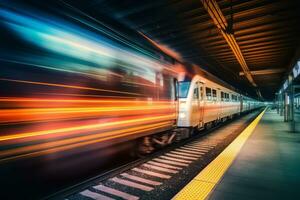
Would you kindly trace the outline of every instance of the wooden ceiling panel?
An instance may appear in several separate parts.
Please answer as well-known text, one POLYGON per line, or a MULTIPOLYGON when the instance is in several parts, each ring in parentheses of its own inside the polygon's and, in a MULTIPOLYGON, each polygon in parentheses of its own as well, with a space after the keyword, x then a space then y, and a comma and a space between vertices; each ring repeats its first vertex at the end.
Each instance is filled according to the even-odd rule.
MULTIPOLYGON (((186 61, 195 63, 206 68, 211 72, 249 94, 254 94, 257 88, 253 88, 245 78, 239 76, 241 68, 237 60, 221 33, 206 10, 203 6, 200 0, 188 0, 184 1, 172 0, 151 1, 143 0, 120 1, 116 0, 91 0, 87 2, 83 0, 76 1, 77 3, 70 0, 70 3, 78 7, 97 18, 97 12, 114 18, 126 25, 141 32, 157 42, 167 46, 178 52, 186 61)), ((279 0, 218 0, 217 3, 221 10, 227 21, 231 21, 231 14, 233 17, 233 33, 250 70, 270 69, 279 68, 289 69, 290 62, 299 44, 300 26, 300 1, 287 0, 283 1, 279 0)), ((286 72, 275 74, 257 75, 253 77, 264 98, 267 99, 272 99, 274 94, 281 84, 286 72)))

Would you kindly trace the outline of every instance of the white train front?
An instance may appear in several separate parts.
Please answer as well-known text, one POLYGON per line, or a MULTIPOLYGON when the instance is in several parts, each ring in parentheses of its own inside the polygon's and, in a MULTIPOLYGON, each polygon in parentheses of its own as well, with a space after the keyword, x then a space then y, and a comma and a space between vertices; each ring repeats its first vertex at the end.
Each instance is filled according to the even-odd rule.
POLYGON ((187 76, 184 80, 179 82, 179 112, 177 124, 178 128, 184 131, 184 129, 188 130, 186 137, 188 137, 192 131, 196 129, 200 130, 206 127, 211 127, 215 123, 221 122, 247 111, 254 109, 260 106, 259 102, 255 100, 240 94, 231 89, 229 89, 200 75, 196 75, 189 80, 187 76))

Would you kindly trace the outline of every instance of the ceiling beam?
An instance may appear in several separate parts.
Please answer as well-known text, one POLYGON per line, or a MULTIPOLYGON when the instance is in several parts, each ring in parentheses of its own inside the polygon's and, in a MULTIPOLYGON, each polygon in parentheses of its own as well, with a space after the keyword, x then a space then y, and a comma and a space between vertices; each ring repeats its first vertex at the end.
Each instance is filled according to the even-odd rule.
MULTIPOLYGON (((266 75, 280 73, 287 71, 283 68, 275 68, 273 69, 268 69, 260 70, 250 71, 251 75, 266 75)), ((239 72, 240 77, 241 76, 243 76, 246 74, 243 72, 239 72)))
POLYGON ((225 30, 228 30, 228 25, 227 21, 220 8, 215 0, 201 0, 202 3, 204 7, 207 11, 215 24, 221 32, 224 38, 227 42, 235 56, 244 72, 245 76, 252 85, 256 88, 256 92, 259 97, 262 98, 260 91, 257 88, 257 86, 251 74, 248 66, 244 58, 240 48, 236 40, 235 36, 227 31, 225 30))

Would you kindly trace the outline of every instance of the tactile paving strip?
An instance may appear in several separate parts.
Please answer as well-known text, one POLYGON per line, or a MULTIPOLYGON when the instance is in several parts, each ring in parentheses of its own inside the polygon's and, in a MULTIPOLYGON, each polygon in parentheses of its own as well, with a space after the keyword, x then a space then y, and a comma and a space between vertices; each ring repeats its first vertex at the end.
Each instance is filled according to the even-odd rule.
POLYGON ((206 167, 187 185, 172 199, 177 200, 187 200, 185 199, 193 200, 197 200, 206 199, 210 193, 225 173, 238 154, 244 144, 252 133, 255 128, 262 117, 266 110, 264 110, 236 139, 220 154, 206 167))

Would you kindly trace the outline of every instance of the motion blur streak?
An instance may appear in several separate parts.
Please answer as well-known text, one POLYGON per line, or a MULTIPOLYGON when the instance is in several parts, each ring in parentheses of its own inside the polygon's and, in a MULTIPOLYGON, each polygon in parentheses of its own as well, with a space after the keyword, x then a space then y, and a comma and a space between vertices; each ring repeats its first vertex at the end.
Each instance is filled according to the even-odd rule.
POLYGON ((90 90, 106 92, 118 93, 123 94, 140 95, 140 94, 135 93, 125 92, 109 90, 102 89, 96 88, 85 87, 79 86, 69 85, 57 84, 53 83, 39 82, 30 81, 22 80, 4 79, 0 78, 0 81, 8 81, 20 83, 33 84, 38 85, 51 86, 58 87, 69 88, 85 90, 90 90))
POLYGON ((137 158, 139 154, 150 153, 157 148, 170 144, 174 139, 179 106, 178 101, 178 79, 177 75, 178 65, 176 59, 161 51, 148 40, 135 31, 107 16, 96 18, 71 5, 67 5, 64 0, 43 2, 34 0, 2 0, 0 4, 0 153, 1 199, 41 199, 60 189, 137 158), (10 192, 12 188, 20 188, 18 193, 10 192), (6 191, 9 198, 1 198, 6 191))
MULTIPOLYGON (((37 17, 31 17, 23 15, 4 9, 0 9, 0 14, 4 19, 5 24, 11 29, 17 33, 24 39, 40 47, 48 50, 54 53, 78 59, 90 63, 86 66, 76 62, 76 65, 66 65, 72 63, 66 63, 63 61, 55 60, 57 63, 55 68, 60 68, 68 70, 81 72, 87 69, 93 68, 94 73, 86 73, 92 75, 99 75, 104 76, 103 72, 106 72, 111 66, 120 61, 124 63, 123 68, 133 69, 138 72, 145 72, 147 76, 152 74, 150 69, 160 69, 164 67, 167 69, 172 71, 167 65, 163 66, 155 60, 146 57, 121 48, 115 43, 103 37, 95 36, 94 34, 61 20, 60 23, 53 20, 41 18, 41 16, 37 17), (104 67, 107 69, 102 69, 91 67, 91 63, 104 67)), ((53 63, 52 62, 48 62, 46 66, 53 63)), ((151 81, 155 80, 147 79, 151 81)), ((51 61, 49 58, 47 60, 51 61)))
POLYGON ((84 117, 89 117, 113 115, 117 115, 121 116, 128 115, 128 111, 131 111, 131 114, 137 114, 141 113, 148 114, 153 113, 159 111, 169 110, 171 108, 167 105, 163 106, 147 106, 125 107, 94 107, 72 108, 56 108, 34 109, 3 109, 0 115, 0 119, 1 123, 12 122, 38 121, 56 119, 66 119, 84 117))
POLYGON ((0 152, 0 157, 4 157, 11 156, 11 157, 0 159, 0 162, 3 162, 16 159, 18 158, 31 157, 52 153, 79 147, 105 141, 114 139, 126 136, 128 136, 143 132, 148 131, 159 128, 162 128, 170 125, 170 122, 162 122, 155 125, 147 125, 134 128, 130 128, 116 131, 104 132, 98 134, 94 134, 89 136, 84 136, 76 138, 67 139, 59 141, 53 142, 48 142, 43 144, 28 146, 30 147, 23 147, 12 150, 4 151, 0 152))
POLYGON ((138 104, 143 103, 154 104, 167 103, 171 103, 167 101, 148 101, 134 100, 136 101, 128 100, 108 99, 50 99, 36 98, 32 98, 6 97, 0 97, 0 102, 22 102, 22 103, 26 102, 30 102, 35 103, 31 106, 36 105, 36 102, 42 102, 53 103, 51 102, 58 103, 114 103, 123 104, 133 103, 138 104))
POLYGON ((72 134, 71 130, 72 131, 88 131, 86 130, 92 131, 96 131, 98 130, 112 128, 116 126, 120 126, 124 125, 128 126, 137 125, 141 123, 146 123, 164 120, 168 120, 172 119, 175 115, 161 115, 163 116, 151 117, 147 117, 135 119, 127 120, 122 120, 111 122, 98 124, 94 124, 81 126, 72 126, 72 127, 56 129, 48 130, 33 132, 23 133, 19 133, 7 136, 2 136, 0 137, 0 141, 3 141, 17 139, 28 137, 31 137, 45 135, 63 133, 69 132, 67 133, 72 134))
MULTIPOLYGON (((67 9, 59 10, 51 9, 47 12, 27 5, 26 9, 16 4, 8 2, 0 8, 0 26, 1 30, 0 63, 1 67, 0 80, 0 163, 24 159, 46 162, 52 159, 61 158, 55 165, 65 165, 68 159, 79 158, 83 160, 90 156, 88 152, 93 152, 107 146, 108 151, 115 151, 110 146, 125 142, 135 145, 134 140, 155 134, 169 131, 176 125, 177 107, 175 85, 176 71, 172 62, 156 51, 150 43, 131 41, 132 38, 121 33, 123 29, 111 29, 106 25, 102 23, 89 22, 86 16, 67 9)), ((108 160, 105 155, 99 154, 101 159, 108 160)))

